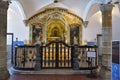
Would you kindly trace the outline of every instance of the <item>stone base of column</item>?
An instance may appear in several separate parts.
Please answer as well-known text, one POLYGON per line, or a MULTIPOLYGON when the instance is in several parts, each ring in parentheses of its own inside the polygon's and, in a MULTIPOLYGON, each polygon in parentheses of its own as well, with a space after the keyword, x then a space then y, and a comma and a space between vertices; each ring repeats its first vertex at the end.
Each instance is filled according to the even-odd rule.
POLYGON ((0 68, 0 80, 8 80, 10 76, 8 70, 4 68, 0 68))
POLYGON ((35 69, 36 71, 40 71, 41 69, 41 64, 40 63, 36 63, 35 65, 35 69))
POLYGON ((103 79, 104 80, 111 80, 111 69, 108 67, 101 67, 100 74, 100 75, 103 79))
POLYGON ((101 66, 99 64, 98 68, 97 68, 93 70, 92 69, 93 74, 97 77, 101 75, 100 74, 101 66))

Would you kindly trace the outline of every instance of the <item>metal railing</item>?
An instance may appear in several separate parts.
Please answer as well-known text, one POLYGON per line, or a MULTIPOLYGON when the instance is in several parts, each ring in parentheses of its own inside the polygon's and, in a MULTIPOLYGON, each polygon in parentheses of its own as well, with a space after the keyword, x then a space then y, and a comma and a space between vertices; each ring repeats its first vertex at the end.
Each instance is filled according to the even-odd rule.
POLYGON ((31 46, 23 45, 25 46, 21 46, 15 47, 14 60, 14 66, 13 64, 14 68, 21 69, 25 70, 24 69, 28 70, 26 69, 30 70, 34 70, 33 69, 35 65, 36 55, 36 47, 35 46, 31 46))
POLYGON ((98 57, 97 46, 78 46, 78 53, 79 65, 80 69, 95 69, 98 65, 98 57))
POLYGON ((51 69, 49 68, 56 68, 54 69, 59 68, 57 69, 64 68, 71 68, 79 70, 89 69, 89 70, 97 68, 98 64, 98 59, 97 46, 80 46, 74 45, 76 46, 70 46, 62 42, 56 42, 54 41, 44 46, 40 46, 40 49, 37 49, 41 51, 38 51, 37 51, 36 46, 27 46, 27 45, 15 47, 15 52, 13 58, 14 56, 14 62, 13 64, 14 68, 18 69, 27 70, 35 70, 35 68, 36 60, 41 60, 37 62, 40 62, 41 69, 47 68, 51 69), (36 59, 36 58, 37 54, 40 54, 40 57, 37 57, 40 59, 36 59), (38 52, 40 53, 36 53, 38 52))

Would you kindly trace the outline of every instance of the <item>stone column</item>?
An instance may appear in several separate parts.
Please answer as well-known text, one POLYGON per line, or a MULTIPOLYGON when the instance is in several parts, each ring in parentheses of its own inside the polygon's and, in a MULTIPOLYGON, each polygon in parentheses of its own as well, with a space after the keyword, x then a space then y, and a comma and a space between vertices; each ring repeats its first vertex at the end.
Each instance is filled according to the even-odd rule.
POLYGON ((73 59, 72 62, 72 66, 73 70, 79 70, 79 65, 78 52, 78 45, 74 45, 72 51, 73 49, 72 54, 73 59))
POLYGON ((111 47, 112 33, 112 11, 113 5, 111 4, 102 4, 100 7, 102 14, 102 64, 101 71, 101 75, 104 79, 105 80, 111 80, 111 70, 110 72, 111 68, 111 53, 112 55, 111 47))
POLYGON ((36 44, 36 61, 35 66, 35 70, 38 71, 41 69, 41 48, 40 44, 36 44))
POLYGON ((0 0, 0 80, 7 80, 9 76, 9 74, 7 68, 7 60, 5 59, 7 59, 6 55, 7 57, 6 44, 6 40, 7 26, 7 16, 8 2, 7 2, 0 0))

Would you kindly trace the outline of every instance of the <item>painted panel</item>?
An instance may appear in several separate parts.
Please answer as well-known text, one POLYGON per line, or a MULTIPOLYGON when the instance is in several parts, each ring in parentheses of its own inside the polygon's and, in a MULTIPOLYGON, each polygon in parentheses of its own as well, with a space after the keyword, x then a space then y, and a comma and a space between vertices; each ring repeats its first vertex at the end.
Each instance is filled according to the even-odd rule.
POLYGON ((70 31, 70 44, 73 45, 74 43, 74 38, 76 38, 78 44, 79 42, 79 26, 71 26, 70 31))
POLYGON ((113 41, 112 44, 112 80, 120 80, 120 41, 113 41))

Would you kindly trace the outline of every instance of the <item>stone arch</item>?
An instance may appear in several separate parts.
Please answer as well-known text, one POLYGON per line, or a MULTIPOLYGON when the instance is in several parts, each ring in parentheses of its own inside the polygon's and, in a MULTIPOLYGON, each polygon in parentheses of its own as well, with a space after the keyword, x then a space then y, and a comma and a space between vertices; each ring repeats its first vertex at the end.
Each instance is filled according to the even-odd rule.
POLYGON ((84 12, 83 17, 84 22, 85 21, 90 17, 100 10, 99 7, 99 3, 101 3, 101 1, 99 2, 95 0, 91 0, 88 4, 84 12), (94 8, 96 8, 97 6, 97 9, 94 10, 94 8), (90 15, 89 16, 89 14, 90 14, 90 15))
POLYGON ((14 5, 15 3, 15 5, 18 9, 20 13, 23 20, 26 19, 26 15, 25 14, 22 6, 19 1, 13 1, 11 0, 14 5))

